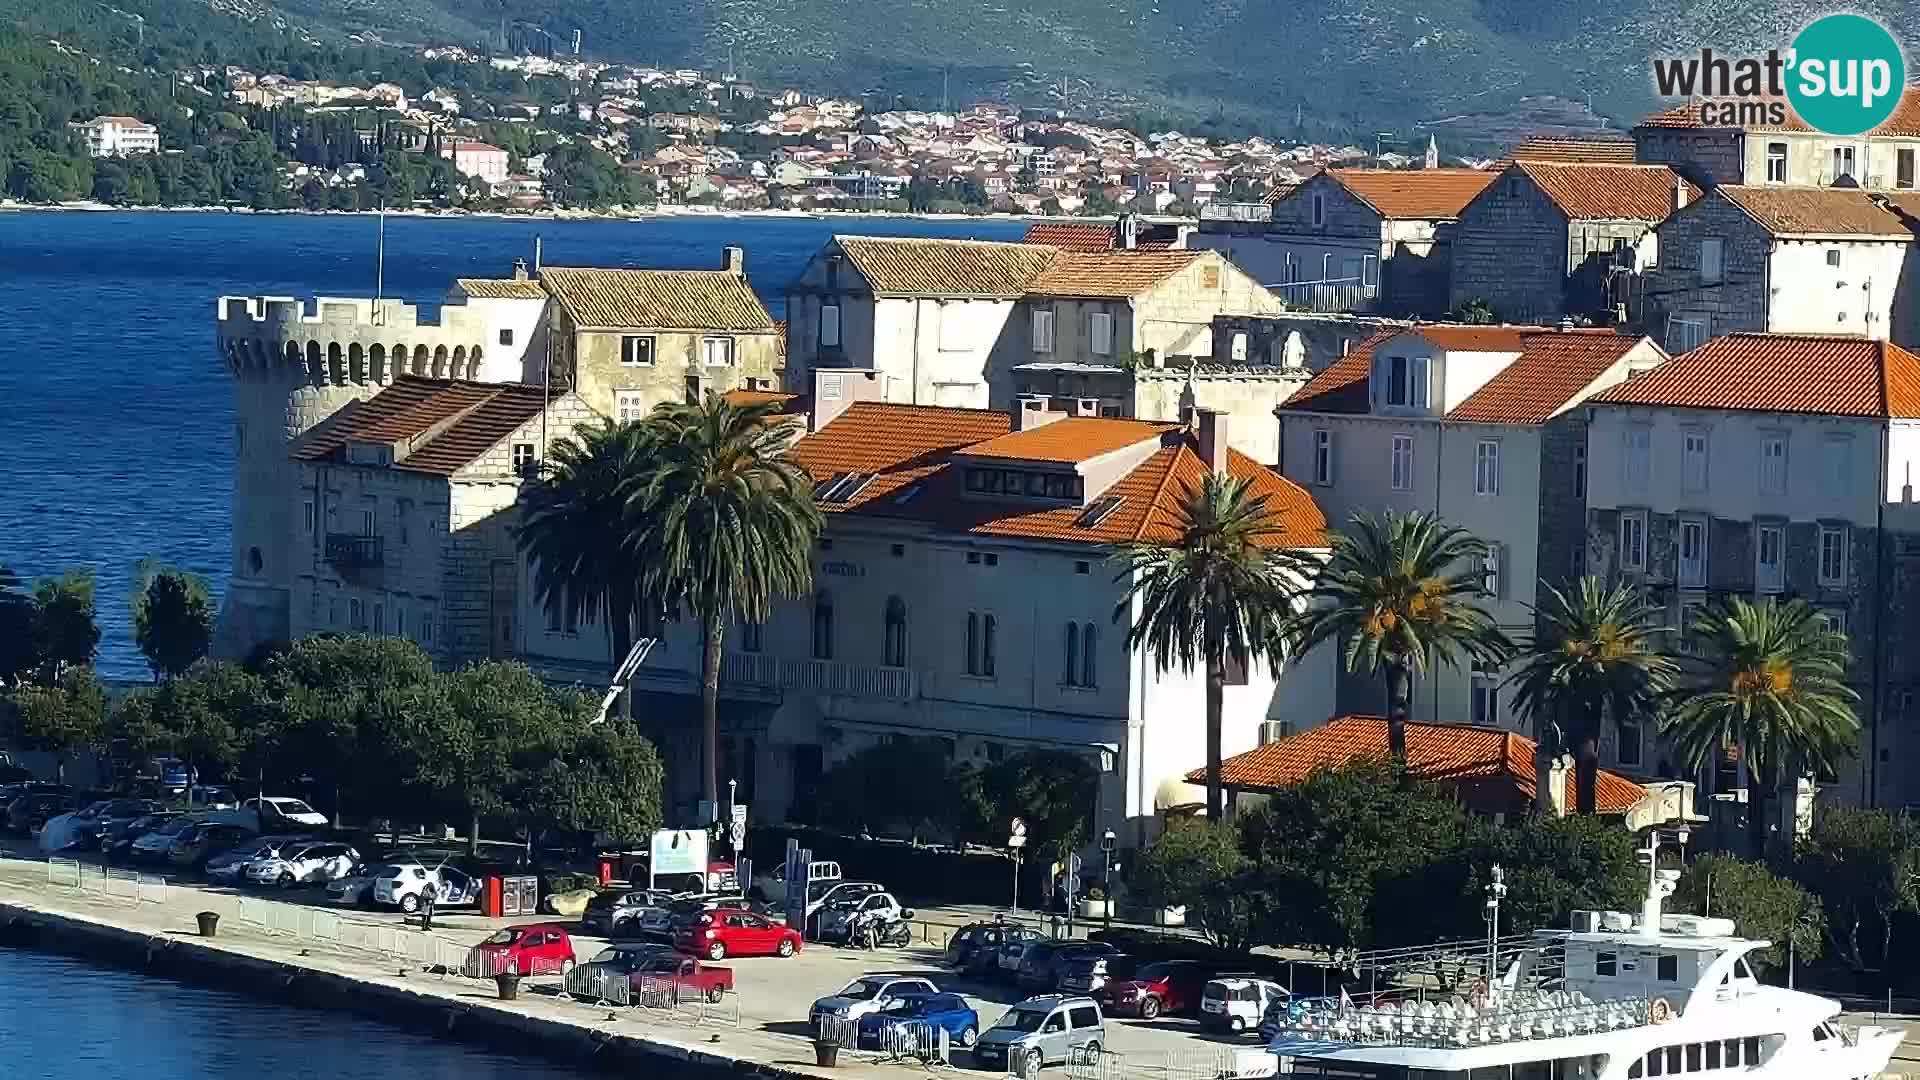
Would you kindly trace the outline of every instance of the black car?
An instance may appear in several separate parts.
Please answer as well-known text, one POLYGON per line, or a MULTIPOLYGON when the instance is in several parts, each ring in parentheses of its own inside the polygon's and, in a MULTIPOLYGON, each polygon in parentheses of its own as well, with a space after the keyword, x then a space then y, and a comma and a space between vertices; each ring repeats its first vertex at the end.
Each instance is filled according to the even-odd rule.
POLYGON ((100 839, 100 850, 109 855, 125 855, 136 840, 180 815, 181 811, 159 811, 137 817, 116 825, 103 832, 100 839))
POLYGON ((78 809, 79 800, 70 794, 43 791, 25 794, 15 799, 7 810, 7 827, 18 832, 29 832, 39 829, 49 818, 78 809))
POLYGON ((150 799, 120 798, 97 804, 90 815, 74 823, 75 847, 83 849, 100 848, 102 838, 115 828, 142 816, 162 810, 162 804, 150 799))

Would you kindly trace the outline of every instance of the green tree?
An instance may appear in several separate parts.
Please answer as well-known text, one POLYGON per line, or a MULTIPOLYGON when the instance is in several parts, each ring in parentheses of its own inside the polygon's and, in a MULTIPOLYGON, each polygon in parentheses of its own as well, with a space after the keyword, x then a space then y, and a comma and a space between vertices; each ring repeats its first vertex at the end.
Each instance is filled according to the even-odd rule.
POLYGON ((1132 898, 1153 907, 1185 907, 1189 923, 1199 927, 1216 944, 1229 949, 1246 949, 1254 945, 1255 894, 1242 879, 1250 864, 1241 848, 1240 831, 1233 823, 1179 818, 1170 820, 1161 836, 1136 856, 1128 879, 1132 898))
POLYGON ((1470 324, 1492 324, 1500 321, 1487 299, 1475 297, 1465 301, 1454 311, 1454 317, 1457 321, 1470 324))
POLYGON ((1662 725, 1684 764, 1697 771, 1713 756, 1738 746, 1748 773, 1748 825, 1752 852, 1757 856, 1770 853, 1767 803, 1783 782, 1807 772, 1835 770, 1851 752, 1860 726, 1853 710, 1859 695, 1844 682, 1851 657, 1845 636, 1831 629, 1822 615, 1804 600, 1751 602, 1735 597, 1700 614, 1692 630, 1703 651, 1700 665, 1676 686, 1674 703, 1662 725))
POLYGON ((814 543, 821 526, 810 477, 787 452, 793 433, 777 416, 777 404, 738 406, 710 391, 700 404, 663 404, 647 421, 655 458, 630 508, 637 522, 644 595, 658 599, 668 613, 689 612, 700 624, 702 650, 703 743, 701 771, 704 799, 718 806, 718 684, 725 630, 733 623, 764 623, 778 600, 810 594, 814 543))
POLYGON ((200 662, 159 686, 133 691, 112 712, 109 729, 114 741, 136 756, 164 752, 179 756, 196 774, 230 780, 252 777, 243 768, 260 769, 278 736, 278 713, 261 678, 236 664, 225 662, 200 662))
POLYGON ((1331 558, 1313 583, 1307 608, 1289 621, 1288 634, 1299 654, 1327 641, 1343 643, 1346 670, 1384 677, 1388 709, 1389 752, 1396 760, 1406 761, 1406 727, 1413 680, 1438 664, 1458 668, 1463 656, 1476 665, 1497 670, 1513 649, 1483 605, 1486 543, 1432 514, 1387 512, 1383 517, 1355 514, 1347 532, 1330 534, 1331 558))
POLYGON ((1209 473, 1199 486, 1184 491, 1173 528, 1177 535, 1165 542, 1137 542, 1123 546, 1112 558, 1127 589, 1112 618, 1128 625, 1126 641, 1130 650, 1145 650, 1161 670, 1202 668, 1204 675, 1208 814, 1216 821, 1224 816, 1224 798, 1221 777, 1223 699, 1229 667, 1242 671, 1262 661, 1277 674, 1285 653, 1276 629, 1293 609, 1297 565, 1282 546, 1285 525, 1265 496, 1253 493, 1250 479, 1209 473))
POLYGON ((1826 932, 1837 956, 1855 972, 1894 971, 1893 936, 1902 917, 1920 911, 1920 822, 1881 810, 1822 803, 1807 837, 1799 843, 1791 871, 1819 898, 1826 915, 1826 932), (1877 955, 1863 948, 1862 936, 1877 931, 1880 937, 1877 955))
POLYGON ((1764 864, 1722 854, 1702 854, 1684 869, 1667 909, 1734 920, 1740 934, 1773 942, 1769 949, 1747 954, 1749 961, 1762 970, 1787 963, 1790 946, 1799 964, 1817 960, 1823 952, 1826 921, 1820 899, 1793 881, 1776 874, 1764 864))
POLYGON ((59 778, 64 782, 66 765, 73 756, 101 748, 104 744, 106 703, 104 691, 89 669, 76 668, 63 675, 58 684, 50 686, 23 686, 13 693, 18 737, 25 747, 55 755, 59 778))
POLYGON ((1016 754, 986 766, 959 770, 952 781, 963 803, 963 826, 968 840, 997 847, 1004 844, 1013 817, 1020 817, 1028 827, 1028 856, 1049 861, 1062 860, 1086 842, 1098 793, 1098 775, 1085 757, 1063 751, 1035 750, 1016 754))
POLYGON ((38 670, 42 662, 35 640, 36 607, 32 596, 24 590, 21 577, 8 567, 0 564, 0 689, 18 685, 38 670))
POLYGON ((419 774, 414 717, 435 714, 439 689, 430 657, 415 643, 402 638, 312 637, 298 641, 268 663, 266 692, 276 711, 275 771, 290 777, 311 777, 315 787, 332 793, 336 823, 347 805, 364 814, 416 813, 433 805, 414 781, 419 774))
POLYGON ((567 711, 580 722, 567 755, 549 759, 533 779, 531 808, 535 818, 557 828, 601 834, 612 843, 624 846, 640 842, 661 826, 664 770, 653 745, 632 723, 618 719, 589 725, 583 721, 596 711, 592 701, 583 699, 567 711))
POLYGON ((856 752, 827 772, 819 785, 818 820, 821 825, 850 833, 912 836, 918 838, 955 840, 962 814, 961 795, 945 743, 936 738, 904 738, 877 743, 856 752))
POLYGON ((48 686, 60 683, 71 669, 92 665, 101 635, 95 620, 95 579, 91 570, 73 570, 57 578, 40 580, 34 591, 35 615, 34 636, 35 650, 42 664, 41 681, 48 686))
POLYGON ((148 559, 138 563, 131 606, 136 641, 157 680, 177 676, 209 653, 212 638, 214 613, 206 579, 148 559))
POLYGON ((1624 582, 1610 587, 1590 575, 1577 580, 1566 593, 1543 582, 1548 599, 1536 610, 1537 632, 1524 648, 1520 668, 1508 679, 1518 712, 1533 719, 1539 749, 1537 795, 1542 813, 1548 805, 1550 747, 1571 746, 1576 761, 1576 810, 1585 816, 1596 813, 1600 737, 1608 715, 1616 720, 1656 716, 1677 671, 1676 663, 1658 648, 1664 633, 1659 610, 1640 588, 1624 582))

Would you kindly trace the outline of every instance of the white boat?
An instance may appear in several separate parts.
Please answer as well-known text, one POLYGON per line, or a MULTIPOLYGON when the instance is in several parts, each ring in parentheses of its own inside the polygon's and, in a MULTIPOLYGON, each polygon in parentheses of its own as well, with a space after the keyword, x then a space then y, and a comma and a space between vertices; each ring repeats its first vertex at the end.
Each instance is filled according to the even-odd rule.
POLYGON ((1673 891, 1679 872, 1654 868, 1661 841, 1656 835, 1640 853, 1649 866, 1649 890, 1640 913, 1574 912, 1571 929, 1502 940, 1497 934, 1499 897, 1505 893, 1496 869, 1488 906, 1493 928, 1483 943, 1398 951, 1403 972, 1409 961, 1451 971, 1464 992, 1401 986, 1355 999, 1347 994, 1277 1011, 1262 1028, 1282 1076, 1347 1080, 1647 1080, 1667 1077, 1802 1080, 1874 1080, 1903 1040, 1904 1029, 1841 1024, 1839 1002, 1813 994, 1759 983, 1746 957, 1770 943, 1738 937, 1732 920, 1663 914, 1661 904, 1673 891))

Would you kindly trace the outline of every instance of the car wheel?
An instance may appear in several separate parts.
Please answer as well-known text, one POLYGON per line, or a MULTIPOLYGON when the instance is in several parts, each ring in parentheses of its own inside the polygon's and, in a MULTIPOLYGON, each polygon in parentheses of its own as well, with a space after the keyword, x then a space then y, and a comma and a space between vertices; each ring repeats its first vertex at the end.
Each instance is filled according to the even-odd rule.
POLYGON ((722 1001, 724 994, 724 988, 718 985, 709 986, 706 992, 706 999, 709 1003, 718 1004, 722 1001))
POLYGON ((726 949, 724 944, 719 941, 714 941, 707 947, 706 954, 710 960, 717 961, 724 959, 726 955, 726 949))
POLYGON ((1079 1060, 1092 1064, 1098 1062, 1103 1051, 1100 1043, 1096 1040, 1087 1043, 1081 1048, 1079 1060))
POLYGON ((1043 1069, 1044 1063, 1042 1052, 1038 1048, 1028 1052, 1024 1060, 1024 1065, 1020 1071, 1022 1076, 1029 1077, 1038 1076, 1043 1069))
POLYGON ((290 872, 283 871, 279 879, 278 883, 281 888, 291 888, 295 883, 295 876, 290 872))
POLYGON ((399 905, 403 913, 410 914, 416 913, 421 905, 420 897, 416 894, 406 894, 401 899, 399 905))
POLYGON ((610 929, 610 938, 617 939, 625 937, 633 933, 633 919, 621 919, 613 923, 610 929))
POLYGON ((978 1032, 976 1027, 970 1025, 961 1032, 959 1040, 961 1045, 966 1048, 971 1048, 976 1044, 978 1036, 978 1032))
POLYGON ((782 938, 777 947, 777 955, 783 958, 790 957, 794 954, 795 948, 791 938, 782 938))
POLYGON ((1142 999, 1139 1006, 1139 1014, 1142 1020, 1153 1020, 1160 1014, 1161 1005, 1157 997, 1149 995, 1142 999))

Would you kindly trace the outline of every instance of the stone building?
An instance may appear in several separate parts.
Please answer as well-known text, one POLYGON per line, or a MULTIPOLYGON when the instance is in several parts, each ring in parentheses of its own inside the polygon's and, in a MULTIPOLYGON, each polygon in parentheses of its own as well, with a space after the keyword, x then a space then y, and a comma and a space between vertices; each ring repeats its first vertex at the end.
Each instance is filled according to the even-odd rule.
POLYGON ((1916 154, 1920 154, 1920 93, 1909 86, 1889 119, 1871 132, 1846 137, 1817 131, 1802 122, 1783 101, 1766 103, 1780 108, 1784 123, 1742 123, 1743 104, 1750 119, 1752 102, 1714 100, 1689 102, 1649 115, 1632 132, 1638 162, 1671 165, 1703 188, 1721 184, 1831 186, 1845 179, 1854 187, 1886 192, 1916 188, 1916 154))
POLYGON ((1912 347, 1920 335, 1920 306, 1915 303, 1916 230, 1920 230, 1920 194, 1886 194, 1850 189, 1723 185, 1676 212, 1658 227, 1662 262, 1648 276, 1648 327, 1675 353, 1687 351, 1716 336, 1736 332, 1841 333, 1888 339, 1912 347))
POLYGON ((1621 321, 1618 306, 1632 302, 1636 275, 1659 260, 1654 226, 1699 194, 1698 189, 1664 166, 1522 160, 1512 163, 1461 212, 1452 248, 1451 307, 1456 310, 1470 301, 1485 300, 1502 320, 1552 322, 1569 315, 1606 323, 1621 321))
POLYGON ((1221 251, 1294 307, 1317 311, 1374 312, 1396 317, 1441 315, 1448 308, 1450 252, 1455 223, 1464 208, 1495 179, 1495 173, 1471 169, 1330 169, 1314 175, 1254 214, 1203 214, 1200 232, 1190 239, 1191 246, 1221 251))
MULTIPOLYGON (((1724 336, 1591 399, 1588 437, 1587 564, 1595 574, 1636 583, 1666 606, 1670 626, 1685 627, 1700 608, 1720 597, 1799 597, 1820 608, 1853 642, 1852 684, 1859 693, 1860 753, 1856 763, 1822 780, 1834 796, 1891 808, 1920 804, 1920 782, 1901 766, 1919 746, 1920 644, 1908 628, 1920 597, 1920 536, 1911 480, 1920 457, 1920 358, 1891 343, 1846 336, 1735 334, 1724 336)), ((1676 766, 1665 747, 1628 738, 1602 751, 1615 764, 1643 754, 1676 766)), ((1709 768, 1700 789, 1739 797, 1745 777, 1709 768)), ((1684 633, 1675 642, 1683 652, 1691 647, 1684 633)))
MULTIPOLYGON (((1603 330, 1503 326, 1421 325, 1381 330, 1312 380, 1279 409, 1279 471, 1310 492, 1336 529, 1356 513, 1377 514, 1385 510, 1434 513, 1489 543, 1491 549, 1482 570, 1495 620, 1509 634, 1522 639, 1532 632, 1541 583, 1560 583, 1583 572, 1586 416, 1581 403, 1636 371, 1662 363, 1666 356, 1650 339, 1603 330)), ((1417 680, 1411 716, 1426 722, 1523 725, 1500 685, 1507 673, 1440 668, 1417 680)), ((1386 706, 1379 679, 1342 679, 1339 712, 1379 713, 1386 706)))
POLYGON ((297 441, 291 452, 296 482, 289 493, 298 527, 286 557, 294 564, 290 614, 291 637, 330 632, 412 638, 443 665, 520 653, 520 559, 513 533, 517 495, 537 467, 544 438, 597 418, 574 393, 561 395, 548 406, 542 387, 519 383, 480 383, 402 376, 372 397, 349 403, 297 441))

